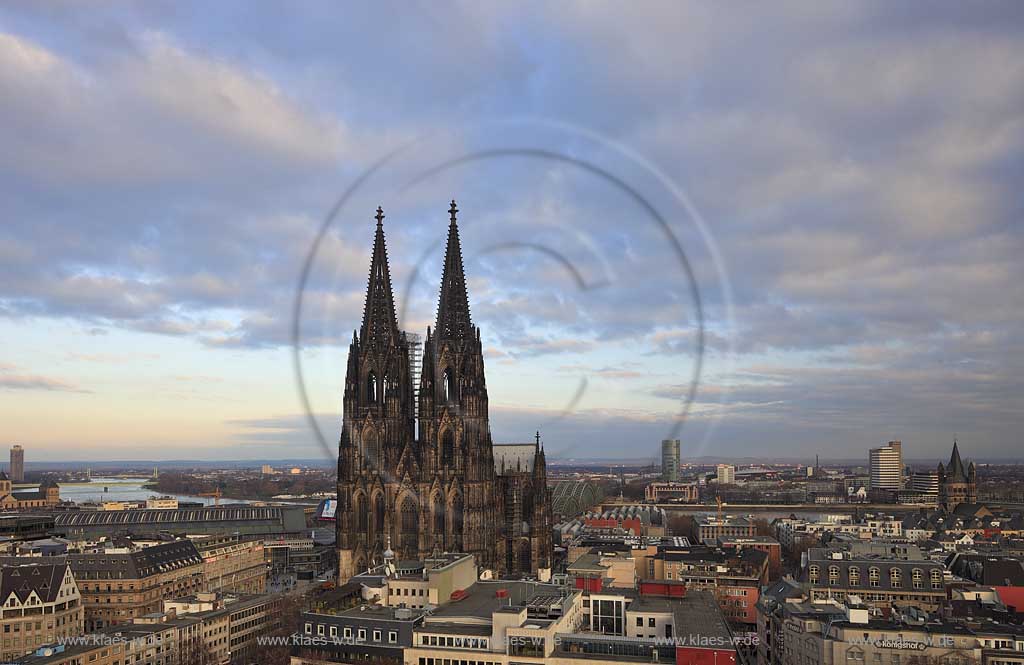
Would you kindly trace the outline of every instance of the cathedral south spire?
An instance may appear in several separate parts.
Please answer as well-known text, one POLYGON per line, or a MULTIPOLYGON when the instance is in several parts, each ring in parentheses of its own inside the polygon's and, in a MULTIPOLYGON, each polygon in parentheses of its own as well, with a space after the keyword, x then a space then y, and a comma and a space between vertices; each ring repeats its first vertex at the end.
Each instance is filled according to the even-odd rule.
POLYGON ((454 198, 449 209, 450 219, 435 330, 436 337, 447 339, 473 339, 475 335, 471 319, 460 242, 456 217, 458 210, 454 198))
POLYGON ((359 337, 363 344, 396 339, 398 335, 398 329, 383 227, 384 214, 382 208, 378 207, 376 217, 377 223, 362 322, 359 337))

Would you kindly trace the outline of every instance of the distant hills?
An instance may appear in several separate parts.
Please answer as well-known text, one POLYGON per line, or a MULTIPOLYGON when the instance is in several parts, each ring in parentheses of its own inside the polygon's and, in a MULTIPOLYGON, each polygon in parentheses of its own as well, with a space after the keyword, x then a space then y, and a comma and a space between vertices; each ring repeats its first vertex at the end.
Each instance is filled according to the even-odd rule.
POLYGON ((266 463, 277 469, 298 467, 313 468, 329 468, 334 466, 335 462, 330 462, 321 458, 305 459, 241 460, 217 460, 199 459, 167 460, 82 460, 39 462, 26 462, 26 470, 34 471, 82 470, 87 468, 94 472, 108 470, 137 469, 151 471, 154 466, 160 470, 207 468, 227 469, 234 468, 259 468, 266 463))
MULTIPOLYGON (((26 470, 35 471, 89 470, 97 472, 132 469, 150 471, 155 467, 161 470, 188 469, 257 469, 266 463, 278 470, 295 467, 325 469, 333 467, 336 462, 320 458, 279 459, 251 460, 225 459, 221 460, 199 459, 164 460, 106 460, 26 461, 26 470)), ((552 466, 588 466, 641 467, 661 464, 659 458, 558 458, 549 453, 548 464, 552 466)), ((702 465, 725 463, 743 466, 766 464, 782 464, 805 465, 814 461, 805 458, 767 457, 722 457, 704 456, 695 458, 683 458, 683 463, 702 465)), ((868 466, 865 458, 843 459, 821 459, 822 466, 868 466)), ((979 464, 1015 464, 1024 463, 1021 459, 999 458, 971 458, 979 464)), ((906 458, 903 463, 913 466, 932 466, 945 459, 935 458, 906 458)), ((0 464, 3 469, 7 464, 0 464)))

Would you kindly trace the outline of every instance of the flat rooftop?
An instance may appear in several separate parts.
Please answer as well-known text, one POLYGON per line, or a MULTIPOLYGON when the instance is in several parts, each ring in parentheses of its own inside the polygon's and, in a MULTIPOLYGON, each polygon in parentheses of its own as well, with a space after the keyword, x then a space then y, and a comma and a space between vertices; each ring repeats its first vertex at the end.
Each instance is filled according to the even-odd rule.
POLYGON ((430 633, 479 636, 491 636, 493 628, 489 625, 471 624, 447 622, 432 622, 421 625, 416 631, 422 633, 430 633))
POLYGON ((601 565, 601 558, 598 554, 591 552, 587 552, 578 557, 577 559, 567 566, 567 571, 571 573, 578 572, 587 572, 602 573, 608 570, 606 566, 601 565))
POLYGON ((632 612, 657 613, 671 613, 674 606, 674 604, 671 600, 660 597, 644 596, 642 595, 635 598, 626 610, 632 612))
POLYGON ((474 556, 466 553, 446 552, 439 556, 427 558, 424 562, 427 570, 440 570, 471 557, 474 556))
POLYGON ((707 638, 724 640, 723 644, 728 646, 731 634, 713 594, 708 591, 690 591, 682 598, 669 600, 673 612, 676 638, 684 641, 690 639, 695 641, 695 646, 707 645, 707 638))
POLYGON ((372 618, 381 620, 402 621, 414 621, 427 613, 423 610, 408 608, 392 607, 388 607, 377 605, 361 605, 335 613, 339 616, 354 618, 372 618), (400 614, 404 616, 396 616, 400 614))
POLYGON ((467 589, 467 596, 461 600, 451 602, 434 610, 433 614, 426 619, 427 625, 432 625, 436 622, 442 622, 460 619, 490 619, 493 612, 503 607, 538 607, 535 599, 541 597, 556 603, 565 596, 562 586, 529 581, 503 580, 501 581, 479 581, 467 589), (504 590, 508 596, 502 598, 496 597, 499 590, 504 590))
POLYGON ((780 545, 779 541, 771 536, 756 535, 752 536, 721 536, 717 539, 723 544, 757 544, 780 545))

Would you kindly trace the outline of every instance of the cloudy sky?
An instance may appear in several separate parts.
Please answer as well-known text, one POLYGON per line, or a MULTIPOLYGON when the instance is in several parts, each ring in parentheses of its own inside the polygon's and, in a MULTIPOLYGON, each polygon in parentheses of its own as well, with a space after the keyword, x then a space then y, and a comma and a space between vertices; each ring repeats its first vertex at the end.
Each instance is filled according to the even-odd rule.
POLYGON ((654 457, 660 439, 674 432, 687 455, 862 458, 868 448, 898 437, 912 459, 945 456, 955 434, 969 457, 1018 457, 1024 425, 1024 12, 1018 3, 774 3, 770 6, 666 3, 620 7, 599 3, 374 3, 373 10, 333 3, 39 3, 0 8, 0 441, 26 445, 29 460, 328 457, 307 421, 297 382, 296 356, 312 413, 330 447, 337 441, 347 341, 360 320, 376 206, 384 206, 390 261, 404 329, 423 332, 434 316, 449 201, 456 197, 473 314, 485 340, 493 436, 499 442, 529 440, 538 428, 554 457, 654 457), (297 317, 295 296, 306 260, 310 271, 297 317), (293 322, 302 341, 293 356, 293 322))

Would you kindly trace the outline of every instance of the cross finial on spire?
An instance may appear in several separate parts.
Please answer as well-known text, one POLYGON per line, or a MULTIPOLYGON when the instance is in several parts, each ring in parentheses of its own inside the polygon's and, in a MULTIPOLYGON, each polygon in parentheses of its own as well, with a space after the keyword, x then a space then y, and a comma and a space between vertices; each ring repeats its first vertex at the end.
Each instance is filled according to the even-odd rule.
POLYGON ((385 216, 383 213, 382 207, 378 206, 375 218, 377 221, 378 226, 382 225, 382 221, 385 216))
POLYGON ((454 224, 456 221, 456 214, 458 210, 456 206, 456 202, 453 198, 449 210, 451 223, 454 224))
POLYGON ((540 437, 539 430, 537 430, 535 435, 536 447, 539 451, 540 445, 540 437))

